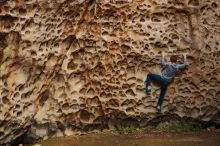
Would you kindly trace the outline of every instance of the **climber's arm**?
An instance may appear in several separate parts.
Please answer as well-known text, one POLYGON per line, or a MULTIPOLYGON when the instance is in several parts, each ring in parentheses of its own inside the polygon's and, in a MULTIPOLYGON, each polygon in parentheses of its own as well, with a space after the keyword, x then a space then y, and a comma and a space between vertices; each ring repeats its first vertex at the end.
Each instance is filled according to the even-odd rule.
POLYGON ((183 54, 184 58, 183 63, 182 64, 178 64, 177 67, 179 69, 181 69, 185 68, 188 64, 187 59, 187 54, 183 54))
POLYGON ((165 60, 164 55, 166 54, 162 53, 161 58, 161 64, 166 65, 169 63, 165 60))

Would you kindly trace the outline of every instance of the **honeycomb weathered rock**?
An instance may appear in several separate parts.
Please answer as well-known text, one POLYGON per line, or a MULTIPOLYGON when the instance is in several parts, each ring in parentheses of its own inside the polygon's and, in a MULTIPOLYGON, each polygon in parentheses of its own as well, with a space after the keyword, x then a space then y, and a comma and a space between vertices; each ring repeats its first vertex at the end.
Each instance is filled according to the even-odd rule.
POLYGON ((214 0, 83 0, 18 0, 14 1, 0 0, 0 62, 1 66, 0 79, 0 143, 8 143, 27 132, 44 138, 58 135, 70 135, 74 132, 87 130, 91 127, 100 128, 107 125, 111 128, 113 120, 134 119, 140 121, 140 125, 149 122, 159 115, 154 111, 157 100, 154 95, 147 97, 144 93, 146 75, 149 71, 156 72, 160 71, 159 58, 161 52, 172 53, 189 53, 189 66, 182 74, 177 76, 169 88, 163 106, 166 115, 171 114, 181 117, 189 117, 203 121, 210 121, 220 124, 220 58, 220 0, 214 0))

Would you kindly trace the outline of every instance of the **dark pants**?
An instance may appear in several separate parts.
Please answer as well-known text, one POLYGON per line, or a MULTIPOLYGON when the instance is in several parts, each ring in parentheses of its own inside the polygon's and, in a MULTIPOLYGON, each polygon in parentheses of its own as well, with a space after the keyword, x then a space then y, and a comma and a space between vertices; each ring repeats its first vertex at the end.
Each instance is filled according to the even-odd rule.
POLYGON ((155 81, 159 83, 161 87, 161 90, 159 99, 157 105, 161 106, 163 102, 166 91, 169 84, 169 81, 166 80, 161 77, 160 75, 150 73, 147 75, 146 86, 146 87, 150 86, 152 81, 155 81))

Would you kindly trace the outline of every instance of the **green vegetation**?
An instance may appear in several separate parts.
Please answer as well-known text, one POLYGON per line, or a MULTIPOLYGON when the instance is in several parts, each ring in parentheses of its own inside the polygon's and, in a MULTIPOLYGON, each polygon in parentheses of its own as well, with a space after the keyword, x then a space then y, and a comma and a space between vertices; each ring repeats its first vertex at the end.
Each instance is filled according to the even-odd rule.
POLYGON ((138 134, 155 133, 182 133, 195 132, 201 130, 201 126, 200 124, 196 124, 189 122, 173 122, 167 123, 169 122, 164 122, 159 124, 155 127, 150 126, 138 128, 132 127, 131 126, 127 127, 122 127, 118 129, 118 133, 122 135, 133 134, 138 134))
POLYGON ((200 124, 196 124, 189 122, 190 123, 182 122, 177 122, 173 124, 172 124, 170 128, 171 131, 179 133, 186 132, 195 132, 201 130, 201 128, 202 128, 200 124))
POLYGON ((135 128, 133 127, 121 127, 118 131, 118 133, 123 135, 132 134, 134 132, 135 128))
POLYGON ((151 127, 143 127, 139 128, 129 127, 124 127, 120 128, 117 132, 122 135, 133 134, 143 134, 151 132, 153 128, 151 127))

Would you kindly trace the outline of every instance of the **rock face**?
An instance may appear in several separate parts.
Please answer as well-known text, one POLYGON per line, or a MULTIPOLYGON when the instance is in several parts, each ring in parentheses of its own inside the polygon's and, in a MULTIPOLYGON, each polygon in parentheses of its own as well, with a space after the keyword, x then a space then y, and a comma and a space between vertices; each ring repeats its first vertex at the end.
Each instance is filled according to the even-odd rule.
POLYGON ((202 121, 209 121, 219 124, 220 120, 220 43, 220 0, 214 0, 55 0, 0 0, 0 62, 1 66, 0 81, 0 144, 9 143, 21 136, 28 135, 34 139, 55 136, 70 135, 76 132, 87 131, 93 129, 114 128, 115 121, 135 121, 140 126, 149 124, 155 119, 166 116, 182 118, 186 117, 202 121), (158 92, 156 84, 153 88, 153 95, 147 96, 144 92, 146 76, 148 72, 158 73, 161 68, 159 60, 161 52, 172 53, 188 53, 189 67, 177 76, 169 88, 163 106, 164 114, 158 116, 155 110, 158 92))

